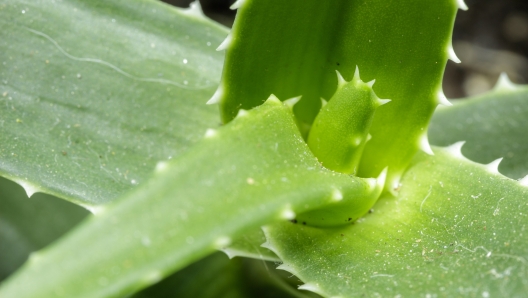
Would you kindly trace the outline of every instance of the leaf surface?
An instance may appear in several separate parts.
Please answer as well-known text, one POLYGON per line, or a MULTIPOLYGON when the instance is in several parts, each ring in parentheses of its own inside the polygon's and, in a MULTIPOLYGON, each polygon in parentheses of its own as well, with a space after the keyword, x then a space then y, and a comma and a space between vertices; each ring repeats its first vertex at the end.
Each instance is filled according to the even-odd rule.
POLYGON ((248 0, 239 2, 240 6, 232 31, 222 46, 227 49, 221 84, 210 102, 219 102, 223 121, 231 121, 240 108, 249 109, 262 103, 272 93, 282 100, 302 95, 301 101, 295 105, 295 112, 305 134, 321 106, 321 97, 329 100, 338 85, 334 70, 339 70, 346 80, 351 80, 357 65, 363 81, 376 80, 373 89, 378 97, 393 100, 377 110, 371 131, 372 139, 367 143, 359 171, 362 177, 377 176, 385 167, 389 167, 389 185, 395 184, 420 145, 428 151, 426 133, 430 117, 443 96, 441 89, 441 79, 451 46, 451 34, 457 7, 455 0, 371 1, 354 0, 330 1, 291 1, 273 0, 265 1, 248 0))
POLYGON ((108 297, 128 295, 156 282, 165 276, 218 249, 228 246, 232 240, 273 220, 293 220, 296 214, 330 204, 336 204, 335 195, 339 191, 343 203, 354 199, 360 207, 373 196, 379 196, 384 182, 373 179, 363 179, 333 172, 322 167, 311 153, 299 133, 290 110, 277 100, 270 99, 265 105, 240 115, 236 120, 216 131, 209 130, 204 140, 178 158, 167 164, 159 164, 153 177, 117 201, 98 208, 95 216, 89 217, 82 225, 55 244, 35 254, 27 264, 0 287, 0 296, 13 297, 53 297, 59 295, 70 297, 108 297))
POLYGON ((528 174, 528 87, 515 85, 508 83, 506 77, 502 77, 493 91, 485 94, 464 100, 451 107, 446 107, 438 110, 433 116, 429 131, 429 137, 433 145, 446 146, 459 141, 467 141, 462 149, 463 154, 470 159, 480 163, 489 163, 499 158, 504 158, 499 167, 499 171, 508 177, 516 179, 521 178, 528 174))
POLYGON ((418 155, 404 176, 398 198, 388 197, 381 199, 370 214, 351 227, 336 229, 321 229, 284 223, 269 226, 264 230, 269 242, 266 247, 273 249, 284 262, 282 268, 296 275, 307 284, 300 288, 314 291, 328 297, 387 296, 418 297, 521 297, 528 291, 528 238, 526 234, 528 210, 528 188, 484 166, 467 160, 452 147, 451 150, 435 149, 435 156, 418 155))
POLYGON ((29 1, 8 0, 0 4, 0 132, 0 175, 19 182, 31 194, 36 191, 50 193, 88 207, 108 202, 145 180, 158 161, 176 157, 201 138, 206 128, 218 125, 218 111, 204 104, 217 86, 223 57, 212 48, 227 32, 225 28, 186 10, 176 9, 156 1, 53 1, 49 0, 29 1))

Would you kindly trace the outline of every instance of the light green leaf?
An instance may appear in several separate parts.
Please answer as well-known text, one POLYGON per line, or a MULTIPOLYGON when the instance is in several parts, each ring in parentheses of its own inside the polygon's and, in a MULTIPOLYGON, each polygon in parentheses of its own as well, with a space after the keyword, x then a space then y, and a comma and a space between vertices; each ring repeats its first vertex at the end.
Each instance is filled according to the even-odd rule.
POLYGON ((443 146, 449 145, 459 141, 467 141, 461 152, 470 159, 482 163, 489 163, 499 158, 504 158, 499 167, 499 171, 508 177, 516 179, 521 178, 528 174, 528 87, 514 85, 509 82, 506 76, 502 76, 494 91, 459 102, 453 106, 440 109, 435 113, 430 126, 429 135, 432 144, 443 146))
POLYGON ((217 86, 223 57, 213 49, 226 33, 226 29, 202 17, 151 0, 131 1, 54 1, 48 0, 30 1, 8 0, 0 4, 0 129, 0 175, 14 180, 23 185, 30 194, 36 191, 50 193, 88 207, 111 201, 135 185, 143 182, 158 161, 177 157, 200 139, 207 128, 219 125, 217 109, 204 105, 217 86))
POLYGON ((49 195, 38 194, 28 199, 23 189, 13 182, 0 177, 0 280, 5 278, 16 269, 21 266, 32 252, 41 249, 64 234, 82 220, 89 213, 80 207, 49 195))
POLYGON ((298 0, 294 1, 272 0, 264 1, 247 0, 239 2, 240 6, 232 31, 221 48, 227 48, 225 64, 221 83, 210 103, 219 102, 224 123, 233 119, 240 108, 249 109, 262 103, 272 93, 282 100, 302 95, 301 101, 295 107, 295 112, 305 132, 319 110, 322 98, 329 100, 338 85, 334 70, 338 69, 345 78, 350 81, 357 65, 363 81, 377 80, 372 88, 380 98, 389 98, 392 102, 379 108, 376 113, 370 133, 373 138, 367 143, 359 171, 359 176, 370 177, 378 175, 384 167, 389 167, 389 186, 396 184, 401 174, 420 146, 425 150, 429 150, 426 134, 429 120, 436 106, 445 99, 441 90, 441 79, 451 46, 451 35, 457 4, 455 0, 369 1, 312 1, 298 0))
POLYGON ((528 222, 528 188, 499 174, 496 170, 466 160, 454 146, 449 149, 435 149, 435 156, 419 154, 403 178, 398 198, 387 197, 379 201, 373 212, 352 226, 339 229, 321 229, 284 223, 269 226, 264 230, 269 242, 267 246, 273 249, 284 262, 283 268, 293 273, 307 283, 302 288, 330 297, 382 296, 423 297, 522 297, 528 292, 528 239, 525 235, 528 222))
POLYGON ((159 164, 155 175, 119 200, 100 207, 97 212, 74 231, 53 245, 35 254, 27 264, 0 287, 0 296, 13 297, 51 297, 55 296, 78 297, 102 297, 127 295, 156 282, 165 276, 214 251, 229 245, 230 241, 273 220, 294 219, 296 214, 326 205, 356 201, 359 207, 380 194, 383 181, 359 178, 333 172, 322 167, 311 153, 299 133, 290 110, 277 100, 270 99, 266 104, 240 115, 237 120, 218 130, 209 130, 204 140, 172 162, 159 164), (340 200, 336 200, 336 193, 340 193, 340 200))
POLYGON ((260 246, 267 241, 260 227, 258 229, 251 231, 247 233, 235 240, 232 244, 225 248, 222 248, 222 251, 231 259, 237 257, 253 258, 261 260, 277 262, 281 262, 279 258, 273 252, 268 249, 260 246))

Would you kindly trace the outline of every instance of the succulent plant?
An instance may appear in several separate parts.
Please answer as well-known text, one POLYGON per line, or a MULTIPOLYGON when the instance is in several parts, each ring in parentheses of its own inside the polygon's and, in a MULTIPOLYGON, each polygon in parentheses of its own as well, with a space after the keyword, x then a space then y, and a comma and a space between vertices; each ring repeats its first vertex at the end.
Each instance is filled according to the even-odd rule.
POLYGON ((232 31, 205 18, 197 2, 188 9, 177 9, 152 0, 130 1, 30 1, 8 0, 0 6, 2 20, 0 62, 0 176, 1 205, 0 216, 1 277, 7 277, 0 285, 0 297, 247 297, 266 287, 272 297, 304 297, 315 293, 325 297, 522 296, 528 291, 528 237, 524 235, 528 221, 528 161, 527 157, 528 88, 514 84, 503 74, 492 92, 451 105, 442 92, 441 81, 447 59, 459 62, 450 43, 456 10, 467 9, 462 0, 422 1, 374 1, 238 0, 233 6, 238 12, 232 31), (268 260, 301 279, 300 292, 290 286, 296 282, 267 267, 268 260), (214 253, 222 249, 234 261, 214 253))

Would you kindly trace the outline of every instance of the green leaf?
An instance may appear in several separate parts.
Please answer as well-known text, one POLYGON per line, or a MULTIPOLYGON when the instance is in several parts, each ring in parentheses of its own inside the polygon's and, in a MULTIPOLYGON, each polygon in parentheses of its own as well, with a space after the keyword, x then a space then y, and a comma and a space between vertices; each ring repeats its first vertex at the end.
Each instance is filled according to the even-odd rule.
POLYGON ((193 264, 170 276, 159 283, 132 296, 133 298, 198 297, 202 298, 269 297, 281 298, 294 297, 300 298, 313 297, 298 291, 285 281, 293 280, 289 274, 284 278, 279 274, 287 272, 274 270, 269 263, 259 261, 239 258, 231 261, 221 253, 216 253, 193 264))
POLYGON ((217 109, 204 105, 217 85, 223 57, 213 49, 226 33, 226 29, 189 11, 176 9, 162 3, 148 0, 134 1, 31 1, 7 0, 0 5, 0 64, 0 175, 16 181, 25 187, 29 195, 36 191, 50 193, 88 207, 111 201, 126 191, 143 182, 158 161, 177 157, 200 139, 207 128, 219 124, 217 109))
POLYGON ((251 231, 247 233, 235 240, 232 244, 225 248, 220 249, 231 259, 235 257, 239 257, 252 258, 261 260, 277 262, 281 262, 279 258, 273 252, 268 249, 260 246, 267 241, 260 227, 258 229, 251 231))
POLYGON ((264 230, 269 242, 267 247, 273 249, 284 262, 280 267, 296 275, 307 284, 300 288, 314 291, 328 297, 355 297, 359 296, 446 297, 522 297, 528 290, 528 238, 525 234, 528 212, 528 188, 499 174, 495 169, 471 162, 463 157, 456 146, 445 149, 435 149, 435 156, 419 154, 403 178, 398 198, 388 197, 381 199, 374 208, 374 212, 352 226, 338 229, 321 229, 284 223, 269 226, 264 230))
POLYGON ((64 234, 82 220, 89 213, 80 207, 49 195, 38 194, 28 199, 23 189, 13 182, 0 177, 0 280, 5 278, 16 269, 21 266, 32 252, 41 249, 64 234))
POLYGON ((251 111, 239 114, 238 119, 216 131, 209 129, 204 140, 172 162, 159 164, 153 177, 117 201, 100 207, 97 212, 74 231, 53 245, 38 253, 17 273, 5 282, 0 289, 0 296, 13 297, 50 297, 60 295, 68 297, 99 297, 127 295, 158 281, 163 277, 220 248, 228 246, 231 239, 235 239, 273 220, 294 219, 296 214, 330 204, 337 205, 354 201, 360 206, 381 194, 382 181, 359 178, 333 172, 322 167, 311 153, 299 133, 288 108, 277 100, 270 99, 267 103, 251 111), (340 200, 336 200, 336 193, 340 194, 340 200))
POLYGON ((301 0, 291 1, 275 0, 263 1, 247 0, 238 2, 240 6, 232 31, 221 48, 228 49, 221 83, 210 103, 219 102, 224 123, 233 119, 240 108, 249 109, 262 103, 272 93, 282 100, 302 95, 301 101, 295 106, 295 112, 304 130, 313 121, 321 105, 321 97, 329 99, 337 88, 335 69, 339 70, 346 80, 350 80, 357 65, 364 81, 376 80, 373 89, 380 98, 392 99, 392 103, 382 106, 377 110, 370 133, 373 138, 367 143, 358 174, 363 177, 377 176, 385 167, 389 167, 389 187, 397 184, 399 177, 420 146, 425 150, 429 150, 426 134, 430 118, 437 104, 446 100, 441 90, 441 81, 448 54, 452 51, 450 39, 457 7, 456 0, 368 1, 309 1, 301 0))
POLYGON ((508 177, 516 179, 521 178, 528 174, 528 135, 526 131, 528 124, 528 86, 513 85, 504 74, 499 80, 494 90, 488 93, 462 101, 451 107, 446 107, 438 110, 432 119, 429 131, 429 136, 432 144, 443 146, 449 145, 459 141, 467 141, 462 150, 463 154, 470 159, 480 163, 489 163, 498 158, 504 158, 499 167, 499 171, 508 177))

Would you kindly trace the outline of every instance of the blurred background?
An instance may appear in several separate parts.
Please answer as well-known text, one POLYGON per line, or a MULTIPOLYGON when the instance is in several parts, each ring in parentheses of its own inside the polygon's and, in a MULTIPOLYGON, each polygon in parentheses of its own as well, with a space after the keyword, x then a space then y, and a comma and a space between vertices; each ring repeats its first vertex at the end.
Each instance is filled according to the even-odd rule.
MULTIPOLYGON (((506 72, 514 83, 528 83, 528 0, 465 0, 469 11, 458 11, 453 38, 453 46, 457 55, 462 62, 458 64, 448 61, 443 83, 444 92, 448 98, 459 98, 479 94, 492 88, 501 72, 506 72)), ((209 17, 229 27, 232 25, 236 12, 228 8, 236 0, 200 0, 204 13, 209 17)), ((192 0, 165 0, 163 1, 179 7, 188 7, 192 0)))

